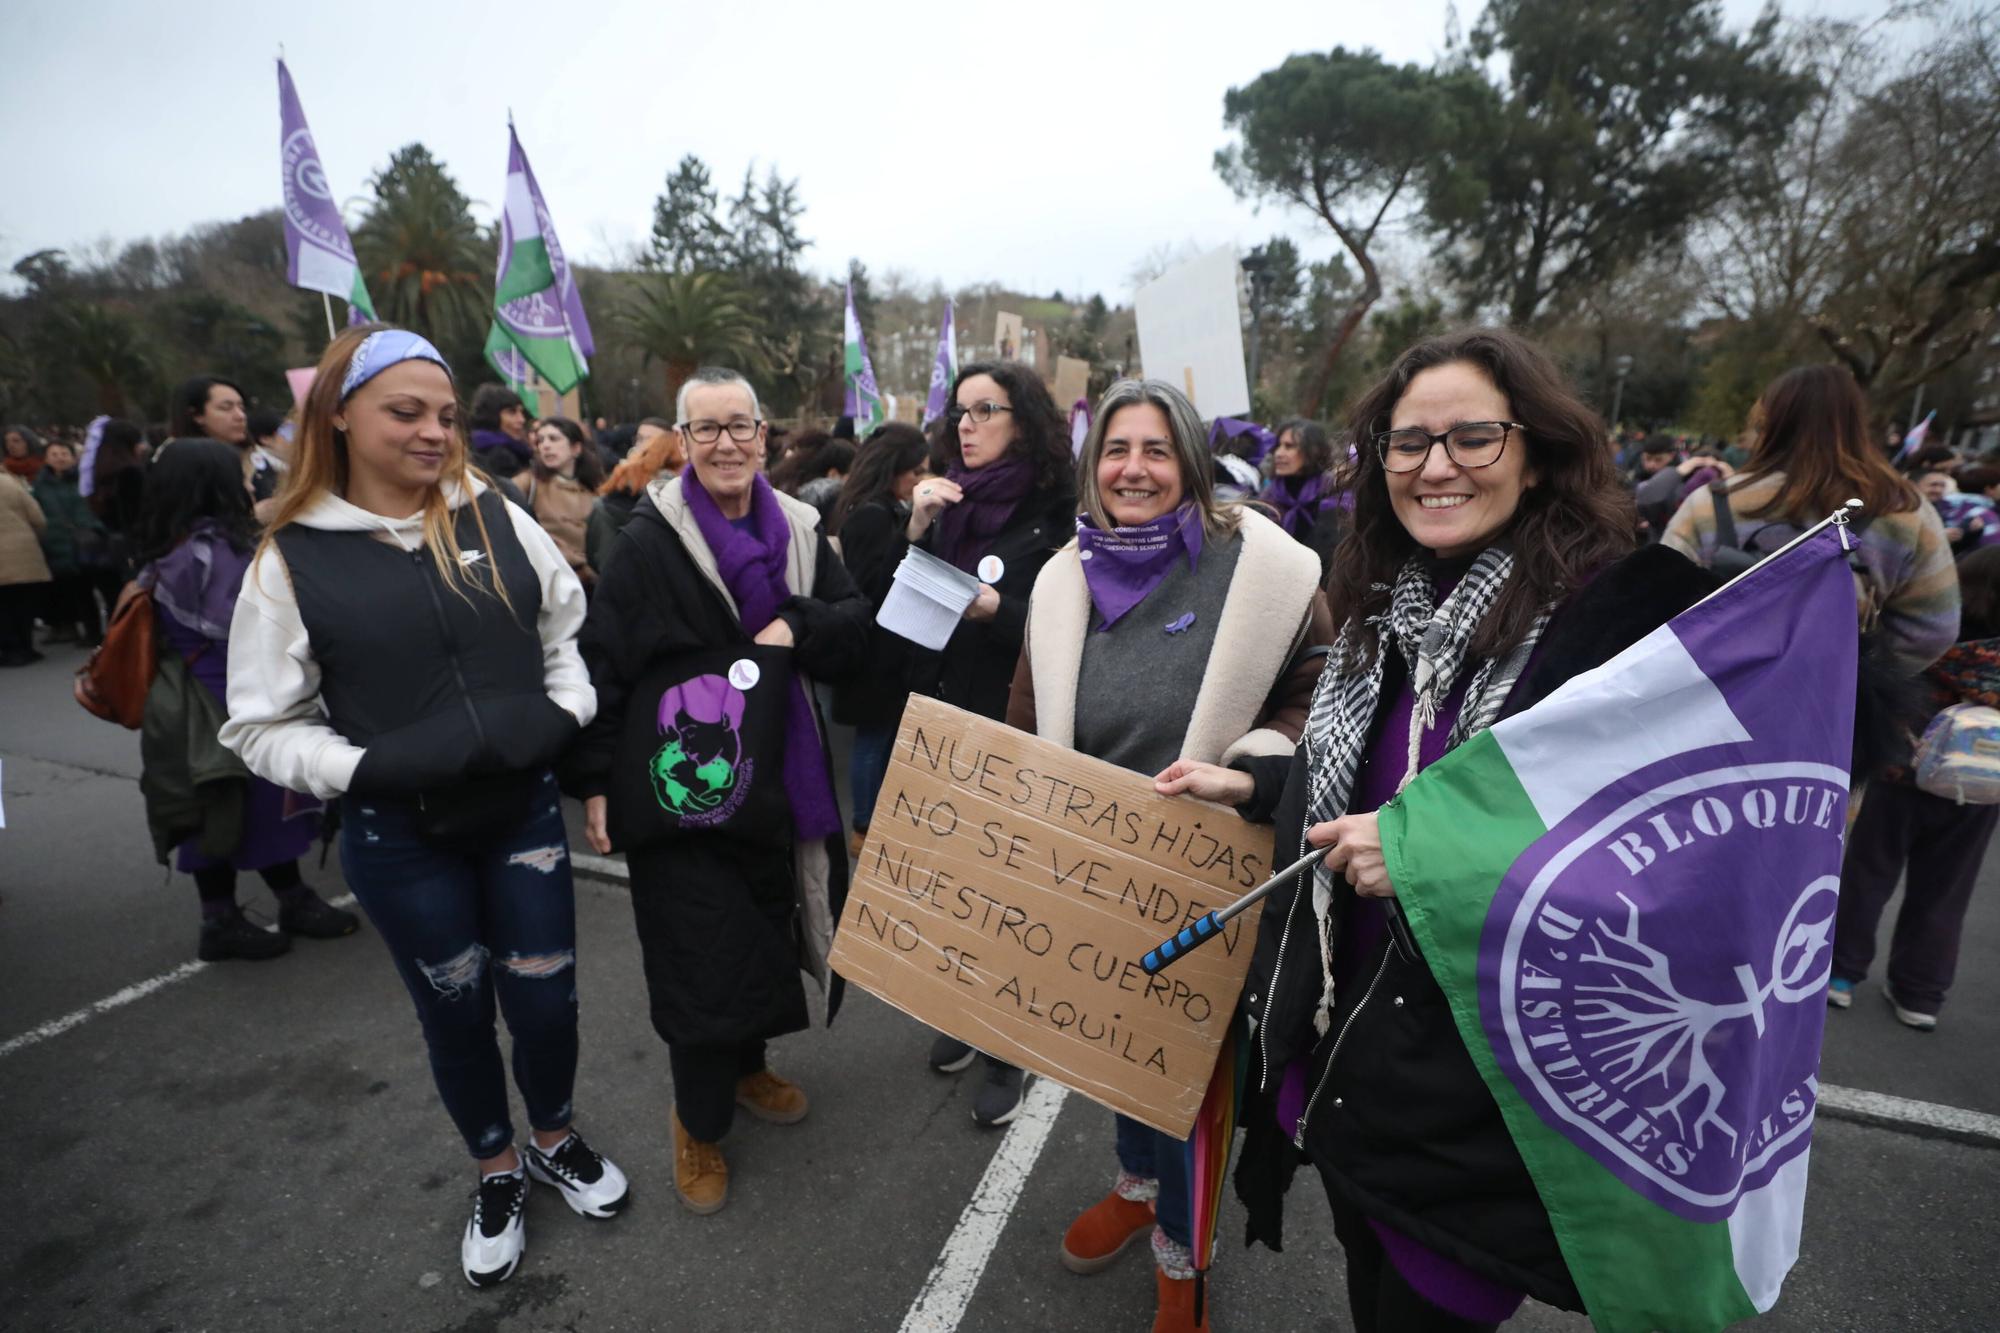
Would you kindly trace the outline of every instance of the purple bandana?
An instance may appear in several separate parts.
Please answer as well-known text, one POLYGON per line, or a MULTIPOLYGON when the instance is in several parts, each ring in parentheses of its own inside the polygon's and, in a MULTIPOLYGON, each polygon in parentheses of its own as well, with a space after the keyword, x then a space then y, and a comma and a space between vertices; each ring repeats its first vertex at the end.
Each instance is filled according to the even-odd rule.
POLYGON ((1295 539, 1304 540, 1310 532, 1323 510, 1336 504, 1336 497, 1330 493, 1330 478, 1325 474, 1318 474, 1299 485, 1296 478, 1275 478, 1258 498, 1277 512, 1281 524, 1295 539))
POLYGON ((1203 523, 1198 509, 1189 503, 1144 525, 1104 530, 1096 527, 1087 514, 1077 517, 1079 554, 1091 599, 1103 618, 1098 631, 1107 630, 1145 599, 1169 573, 1177 556, 1185 552, 1190 570, 1197 569, 1203 541, 1203 523))
MULTIPOLYGON (((781 503, 762 472, 753 476, 749 532, 733 526, 701 484, 693 467, 682 473, 683 496, 736 604, 742 629, 752 637, 769 624, 792 594, 784 579, 791 534, 781 503)), ((789 703, 783 780, 793 815, 795 834, 801 840, 819 840, 841 831, 841 821, 813 714, 800 677, 794 672, 789 703)))
POLYGON ((964 498, 937 515, 931 552, 967 573, 974 573, 980 560, 990 549, 1018 505, 1034 489, 1035 469, 1031 461, 1011 452, 997 461, 975 470, 956 465, 948 470, 947 477, 962 488, 964 498))

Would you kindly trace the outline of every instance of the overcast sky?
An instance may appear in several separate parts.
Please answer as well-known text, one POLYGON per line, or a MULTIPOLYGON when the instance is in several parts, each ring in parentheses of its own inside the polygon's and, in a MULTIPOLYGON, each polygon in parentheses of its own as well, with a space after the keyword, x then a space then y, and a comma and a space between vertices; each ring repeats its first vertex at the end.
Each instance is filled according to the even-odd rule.
MULTIPOLYGON (((273 207, 280 201, 275 56, 282 43, 336 196, 359 196, 395 147, 420 139, 447 164, 484 223, 502 198, 510 106, 567 250, 601 264, 644 240, 666 171, 688 151, 706 160, 726 195, 753 161, 800 180, 812 268, 831 275, 857 256, 877 275, 893 269, 952 286, 991 280, 1029 291, 1094 292, 1125 301, 1133 268, 1159 247, 1250 245, 1285 229, 1320 256, 1333 245, 1309 217, 1236 200, 1213 171, 1224 94, 1299 50, 1371 46, 1394 60, 1428 62, 1444 49, 1445 0, 1248 0, 1123 4, 1021 0, 1002 6, 805 1, 700 5, 618 0, 452 6, 367 0, 332 5, 140 0, 0 4, 0 48, 10 55, 0 110, 0 271, 39 248, 160 235, 273 207)), ((1788 9, 1853 15, 1880 8, 1850 0, 1796 0, 1788 9)), ((1724 0, 1733 22, 1748 22, 1759 0, 1724 0)))

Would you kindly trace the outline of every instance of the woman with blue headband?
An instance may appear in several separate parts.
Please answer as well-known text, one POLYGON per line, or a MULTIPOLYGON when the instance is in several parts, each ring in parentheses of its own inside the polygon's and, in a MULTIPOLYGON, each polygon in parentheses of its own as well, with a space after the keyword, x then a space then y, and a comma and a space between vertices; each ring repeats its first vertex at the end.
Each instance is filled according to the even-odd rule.
POLYGON ((342 802, 342 860, 348 884, 387 945, 418 1011, 439 1093, 480 1172, 460 1250, 466 1279, 480 1287, 511 1277, 524 1247, 523 1205, 530 1174, 584 1217, 613 1217, 628 1200, 625 1176, 573 1130, 571 1100, 578 1051, 574 903, 567 839, 551 764, 596 713, 596 697, 574 642, 586 610, 581 585, 538 522, 470 473, 452 372, 432 344, 407 331, 371 324, 341 334, 327 349, 301 413, 297 458, 237 604, 231 633, 227 746, 271 782, 342 802), (513 1037, 512 1069, 533 1133, 517 1154, 494 1018, 496 1003, 513 1037))

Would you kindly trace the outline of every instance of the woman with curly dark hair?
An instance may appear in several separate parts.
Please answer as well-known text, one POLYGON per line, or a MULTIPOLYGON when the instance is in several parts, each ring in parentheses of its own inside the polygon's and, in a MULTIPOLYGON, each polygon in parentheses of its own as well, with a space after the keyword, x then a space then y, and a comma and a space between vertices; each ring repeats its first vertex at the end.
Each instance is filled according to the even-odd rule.
POLYGON ((1238 759, 1232 767, 1180 763, 1161 775, 1160 790, 1237 804, 1247 816, 1275 821, 1281 863, 1312 847, 1333 848, 1319 867, 1297 875, 1267 901, 1245 1003, 1259 1027, 1251 1069, 1263 1102, 1248 1108, 1244 1174, 1254 1237, 1276 1240, 1277 1194, 1302 1149, 1321 1175, 1346 1258, 1349 1309, 1357 1329, 1487 1330, 1510 1318, 1526 1295, 1572 1310, 1582 1306, 1545 1208, 1422 953, 1394 921, 1375 813, 1422 769, 1471 737, 1607 660, 1698 600, 1715 582, 1678 552, 1660 546, 1634 552, 1633 505, 1603 444, 1605 430, 1540 347, 1506 330, 1476 329, 1419 342, 1356 405, 1349 425, 1358 445, 1353 526, 1335 557, 1328 591, 1337 634, 1298 749, 1290 759, 1238 759))
MULTIPOLYGON (((1004 719, 1014 669, 1022 650, 1031 591, 1043 564, 1074 535, 1076 492, 1070 439, 1065 422, 1037 372, 1017 362, 999 361, 964 365, 951 387, 940 445, 946 472, 917 484, 904 537, 980 580, 979 591, 941 653, 915 652, 915 687, 989 719, 1004 719)), ((973 1117, 982 1127, 1008 1123, 1019 1110, 1023 1081, 1021 1071, 988 1057, 986 1081, 975 1097, 973 1117)), ((970 1066, 976 1052, 957 1039, 940 1034, 929 1055, 932 1069, 952 1073, 970 1066)))
POLYGON ((138 584, 152 595, 159 655, 188 686, 176 696, 155 684, 142 737, 142 787, 161 860, 175 850, 175 868, 194 877, 201 903, 200 960, 268 959, 287 952, 291 935, 330 939, 355 932, 357 916, 327 904, 302 879, 298 865, 317 831, 320 803, 246 773, 236 782, 175 783, 167 774, 199 771, 184 737, 205 730, 193 725, 195 708, 213 711, 217 728, 226 717, 227 678, 232 621, 240 588, 259 539, 240 452, 234 445, 204 438, 177 438, 164 447, 150 468, 134 542, 139 563, 138 584), (257 871, 279 902, 278 934, 246 920, 235 898, 238 871, 257 871), (155 704, 172 697, 183 699, 188 726, 155 726, 155 704))

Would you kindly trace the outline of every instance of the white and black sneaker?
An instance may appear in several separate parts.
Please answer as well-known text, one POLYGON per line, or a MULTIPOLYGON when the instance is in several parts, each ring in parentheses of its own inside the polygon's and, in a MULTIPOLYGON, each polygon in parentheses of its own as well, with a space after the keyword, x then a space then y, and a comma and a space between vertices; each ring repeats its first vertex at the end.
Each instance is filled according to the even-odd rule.
POLYGON ((473 1208, 464 1233, 461 1248, 462 1267, 467 1280, 476 1287, 492 1286, 509 1279, 517 1268, 525 1246, 524 1205, 529 1183, 524 1173, 518 1170, 483 1176, 473 1195, 473 1208))
POLYGON ((552 1151, 543 1151, 530 1139, 522 1150, 527 1169, 538 1181, 556 1188, 570 1207, 580 1215, 599 1218, 614 1217, 625 1205, 629 1197, 628 1181, 617 1166, 588 1146, 579 1134, 572 1130, 567 1138, 552 1151))

